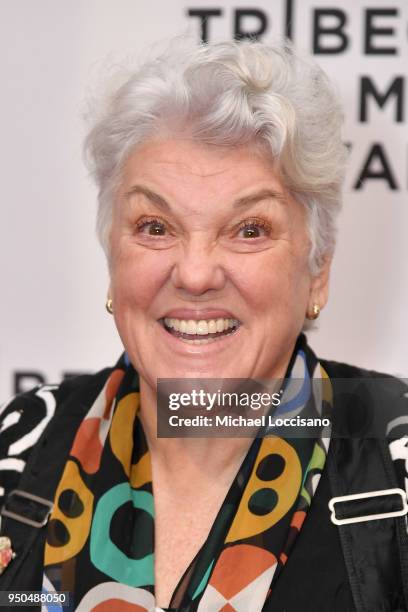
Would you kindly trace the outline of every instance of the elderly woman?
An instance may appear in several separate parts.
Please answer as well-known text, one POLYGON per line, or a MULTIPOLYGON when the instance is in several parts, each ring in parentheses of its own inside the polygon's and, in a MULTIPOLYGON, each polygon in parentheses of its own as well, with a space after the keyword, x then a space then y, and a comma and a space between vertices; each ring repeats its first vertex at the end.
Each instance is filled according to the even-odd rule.
POLYGON ((407 604, 407 556, 405 473, 406 386, 347 365, 318 360, 301 332, 308 320, 316 319, 327 302, 329 273, 335 243, 335 219, 340 206, 345 153, 340 134, 342 112, 327 76, 313 63, 300 58, 289 46, 272 47, 256 42, 230 42, 197 46, 178 40, 165 53, 137 69, 109 98, 95 118, 85 147, 99 191, 98 232, 108 260, 110 276, 107 309, 112 314, 126 352, 114 367, 55 386, 40 387, 15 399, 3 409, 2 460, 3 474, 2 571, 0 590, 42 591, 35 601, 57 602, 58 592, 70 593, 70 610, 178 610, 199 612, 403 610, 407 604), (297 390, 284 393, 275 415, 340 415, 342 437, 314 428, 314 436, 279 436, 267 427, 259 437, 161 437, 157 435, 157 382, 159 378, 186 379, 300 380, 297 390), (368 437, 366 425, 375 421, 384 436, 368 437), (350 381, 345 394, 335 382, 339 377, 350 381), (370 380, 378 380, 374 393, 368 390, 370 380))

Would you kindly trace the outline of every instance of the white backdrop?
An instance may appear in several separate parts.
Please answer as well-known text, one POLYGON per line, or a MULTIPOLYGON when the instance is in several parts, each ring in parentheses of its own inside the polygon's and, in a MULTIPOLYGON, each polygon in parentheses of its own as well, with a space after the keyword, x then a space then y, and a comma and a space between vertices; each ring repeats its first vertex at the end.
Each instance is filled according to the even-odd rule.
POLYGON ((93 371, 114 362, 121 351, 112 320, 104 311, 107 277, 103 255, 94 236, 95 192, 81 160, 81 143, 84 131, 81 116, 86 95, 103 59, 111 61, 140 53, 153 41, 190 30, 199 40, 202 18, 190 13, 198 9, 212 9, 217 15, 208 17, 206 29, 209 39, 231 38, 236 31, 253 32, 263 28, 262 40, 285 34, 288 14, 295 45, 311 53, 336 81, 345 103, 347 117, 345 138, 351 149, 330 302, 322 315, 319 330, 311 334, 311 344, 320 355, 408 377, 408 218, 407 41, 408 3, 403 0, 345 0, 336 2, 337 12, 328 14, 334 3, 315 0, 204 1, 158 0, 3 0, 1 4, 0 37, 2 74, 0 126, 1 188, 0 261, 1 270, 0 331, 0 398, 13 394, 18 374, 20 390, 38 382, 26 372, 36 373, 48 382, 58 381, 67 372, 93 371), (364 104, 363 85, 368 92, 364 104), (239 11, 258 11, 251 15, 239 11), (355 188, 360 176, 361 188, 355 188))

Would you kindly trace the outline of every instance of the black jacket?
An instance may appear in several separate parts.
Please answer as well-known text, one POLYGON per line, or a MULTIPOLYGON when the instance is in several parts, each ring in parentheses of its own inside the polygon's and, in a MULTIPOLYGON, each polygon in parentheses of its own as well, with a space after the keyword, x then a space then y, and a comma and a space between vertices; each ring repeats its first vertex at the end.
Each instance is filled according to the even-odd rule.
MULTIPOLYGON (((278 580, 270 601, 264 608, 264 612, 296 612, 300 610, 314 612, 379 612, 408 610, 408 541, 405 517, 383 519, 338 527, 331 520, 327 502, 334 496, 398 487, 394 464, 391 460, 388 443, 385 437, 369 437, 367 428, 375 423, 376 431, 385 430, 388 422, 402 414, 408 415, 407 387, 396 379, 343 364, 321 360, 334 385, 334 414, 339 417, 334 429, 341 433, 331 441, 327 463, 304 524, 285 568, 278 580), (374 392, 370 385, 375 380, 374 392), (341 403, 341 412, 336 406, 341 403)), ((0 434, 0 483, 6 494, 15 487, 52 501, 76 432, 82 419, 100 391, 112 369, 106 369, 96 374, 69 379, 57 387, 43 387, 17 397, 3 410, 2 423, 13 423, 0 434), (27 462, 22 475, 12 470, 1 471, 1 459, 9 456, 20 445, 19 461, 27 462), (22 437, 31 431, 31 445, 21 444, 22 437), (44 388, 47 395, 47 407, 39 396, 44 388), (19 419, 9 416, 18 412, 19 419)), ((0 533, 10 536, 17 556, 0 578, 0 590, 41 590, 45 536, 45 527, 32 527, 4 516, 0 533)), ((21 500, 11 500, 13 508, 40 522, 47 509, 35 503, 21 504, 21 500)), ((374 499, 374 510, 357 510, 367 514, 380 512, 374 499)), ((351 506, 342 510, 353 516, 356 507, 351 506)))

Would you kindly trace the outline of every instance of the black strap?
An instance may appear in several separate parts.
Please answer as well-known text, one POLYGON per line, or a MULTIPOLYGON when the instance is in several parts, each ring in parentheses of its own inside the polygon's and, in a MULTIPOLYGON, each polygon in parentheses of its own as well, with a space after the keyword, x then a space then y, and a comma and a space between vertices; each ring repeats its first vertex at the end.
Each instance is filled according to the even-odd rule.
POLYGON ((32 451, 19 481, 17 491, 9 493, 3 507, 8 512, 2 517, 1 534, 10 538, 12 548, 16 555, 0 577, 0 590, 11 590, 14 582, 17 589, 35 590, 27 568, 38 562, 38 557, 42 557, 46 532, 46 522, 52 502, 77 430, 84 416, 101 388, 101 381, 98 377, 97 383, 87 387, 85 392, 81 387, 76 394, 68 395, 68 399, 59 406, 32 451), (20 517, 25 517, 28 521, 22 521, 20 517))
MULTIPOLYGON (((46 428, 32 452, 26 465, 18 485, 18 491, 44 499, 52 503, 72 442, 72 436, 67 435, 67 428, 74 434, 80 422, 80 414, 70 418, 57 412, 46 428), (65 427, 63 435, 61 429, 65 427)), ((16 556, 0 578, 0 587, 2 591, 9 589, 24 563, 28 554, 32 551, 35 544, 44 545, 46 525, 35 526, 8 515, 2 517, 2 534, 9 537, 16 556)), ((36 522, 42 522, 42 512, 48 513, 47 505, 35 504, 28 498, 11 492, 4 505, 5 509, 36 522)))
MULTIPOLYGON (((399 558, 400 562, 402 581, 403 594, 404 594, 405 609, 408 610, 408 526, 408 516, 403 516, 395 519, 396 530, 397 534, 399 558)), ((381 454, 383 461, 384 468, 386 472, 390 482, 396 483, 395 469, 390 455, 388 442, 383 440, 380 444, 381 454)))
MULTIPOLYGON (((389 609, 395 611, 402 611, 408 609, 408 538, 405 525, 405 516, 338 525, 343 552, 348 573, 355 606, 358 612, 370 612, 389 609)), ((328 457, 328 469, 333 497, 398 488, 387 441, 378 439, 333 439, 328 457)), ((370 498, 369 503, 370 513, 374 514, 398 510, 398 502, 393 495, 386 503, 383 498, 370 498)), ((353 515, 353 506, 358 517, 361 508, 358 504, 349 503, 346 510, 353 515)))

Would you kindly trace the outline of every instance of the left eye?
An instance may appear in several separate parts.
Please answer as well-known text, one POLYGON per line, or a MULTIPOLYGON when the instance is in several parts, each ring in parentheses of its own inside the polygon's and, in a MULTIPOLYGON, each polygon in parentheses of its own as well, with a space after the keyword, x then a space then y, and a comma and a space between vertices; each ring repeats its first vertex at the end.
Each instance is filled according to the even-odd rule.
POLYGON ((247 239, 258 238, 266 234, 267 234, 267 229, 264 225, 259 223, 251 222, 241 226, 238 233, 240 237, 247 239))

